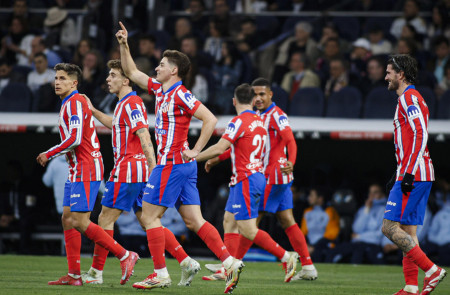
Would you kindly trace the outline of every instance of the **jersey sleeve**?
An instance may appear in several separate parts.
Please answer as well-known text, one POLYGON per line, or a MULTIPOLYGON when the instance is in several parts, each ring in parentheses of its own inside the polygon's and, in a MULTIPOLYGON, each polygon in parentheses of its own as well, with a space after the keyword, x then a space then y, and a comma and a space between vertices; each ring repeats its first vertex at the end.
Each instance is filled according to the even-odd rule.
POLYGON ((231 156, 231 150, 229 147, 227 150, 220 155, 218 157, 221 162, 226 160, 230 158, 231 156))
POLYGON ((274 112, 273 119, 274 123, 270 125, 280 134, 284 144, 288 147, 288 160, 295 165, 297 154, 297 145, 291 128, 286 114, 277 112, 274 112))
POLYGON ((142 128, 147 128, 148 130, 148 123, 144 116, 145 108, 142 103, 142 101, 140 101, 137 98, 132 100, 127 104, 124 107, 126 113, 124 117, 127 124, 131 129, 131 132, 134 133, 138 130, 142 128))
POLYGON ((242 135, 244 131, 244 127, 242 125, 242 121, 240 118, 234 117, 228 124, 224 134, 221 136, 226 140, 227 140, 232 143, 233 143, 242 135))
POLYGON ((47 159, 52 159, 57 156, 64 154, 72 150, 76 147, 81 144, 83 131, 83 124, 84 118, 83 107, 83 103, 79 100, 70 100, 66 105, 63 114, 64 122, 67 126, 68 132, 68 136, 60 144, 53 147, 49 149, 46 153, 47 159))
POLYGON ((201 102, 189 91, 185 89, 183 88, 185 87, 180 87, 176 94, 176 103, 180 108, 188 113, 192 116, 194 115, 194 114, 201 104, 201 102))
POLYGON ((413 94, 406 92, 400 99, 401 106, 402 106, 404 115, 406 116, 410 127, 412 131, 412 144, 410 150, 405 150, 406 155, 404 155, 408 158, 407 165, 403 169, 402 173, 408 173, 414 175, 416 173, 420 160, 423 156, 426 146, 428 138, 428 133, 424 116, 422 110, 420 106, 418 97, 413 94))
POLYGON ((155 79, 150 77, 148 80, 148 92, 151 96, 152 95, 161 87, 161 83, 160 83, 155 79))

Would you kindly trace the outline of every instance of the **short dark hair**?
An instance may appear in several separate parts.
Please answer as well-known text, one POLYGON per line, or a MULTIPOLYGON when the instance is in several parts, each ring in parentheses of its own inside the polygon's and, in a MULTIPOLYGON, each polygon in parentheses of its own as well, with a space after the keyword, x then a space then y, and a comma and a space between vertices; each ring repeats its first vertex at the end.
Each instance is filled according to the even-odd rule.
POLYGON ((270 89, 271 85, 269 81, 270 80, 268 80, 264 78, 257 78, 252 82, 251 86, 264 86, 270 89))
POLYGON ((139 41, 144 40, 146 40, 152 43, 156 43, 156 39, 153 35, 149 34, 143 34, 139 36, 139 41))
POLYGON ((133 83, 130 78, 127 77, 124 72, 121 64, 121 60, 117 59, 113 60, 109 60, 107 63, 108 68, 113 69, 117 69, 123 77, 124 77, 129 80, 129 86, 133 87, 133 83))
POLYGON ((245 83, 240 85, 235 89, 234 94, 235 97, 240 104, 251 104, 255 96, 255 93, 252 87, 252 86, 247 83, 245 83))
POLYGON ((35 54, 34 57, 34 58, 41 57, 43 57, 46 61, 47 59, 46 53, 45 55, 43 52, 39 52, 35 54))
POLYGON ((389 65, 390 64, 394 70, 398 73, 402 71, 404 72, 406 82, 410 84, 415 84, 417 78, 418 72, 418 64, 416 59, 407 54, 400 54, 396 55, 391 55, 388 60, 387 64, 389 65))
POLYGON ((169 62, 170 63, 174 65, 178 68, 178 76, 183 80, 185 79, 189 72, 191 67, 191 63, 187 55, 179 51, 175 50, 165 50, 163 54, 163 58, 166 57, 169 62))
POLYGON ((449 45, 450 44, 448 39, 444 36, 442 35, 438 35, 440 36, 435 37, 433 41, 433 45, 434 49, 444 43, 444 45, 445 43, 448 47, 449 45))
POLYGON ((77 80, 79 84, 81 82, 82 72, 79 66, 74 64, 66 63, 59 63, 55 65, 54 70, 57 71, 63 71, 67 73, 70 77, 75 78, 74 80, 77 80))

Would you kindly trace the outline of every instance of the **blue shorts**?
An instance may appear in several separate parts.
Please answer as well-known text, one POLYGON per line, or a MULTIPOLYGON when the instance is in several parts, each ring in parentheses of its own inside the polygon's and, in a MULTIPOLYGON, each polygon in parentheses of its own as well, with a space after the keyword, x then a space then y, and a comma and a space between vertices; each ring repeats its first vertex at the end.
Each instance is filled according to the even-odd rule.
POLYGON ((101 181, 81 182, 74 182, 66 181, 64 191, 64 195, 63 206, 69 206, 72 212, 89 212, 93 210, 96 200, 101 181))
POLYGON ((291 189, 292 184, 292 180, 289 184, 266 184, 264 192, 264 196, 260 203, 259 210, 265 212, 274 213, 285 210, 293 208, 293 197, 291 189))
POLYGON ((102 205, 111 208, 122 210, 129 212, 132 207, 135 213, 142 207, 142 191, 145 187, 146 183, 142 182, 138 183, 130 183, 112 182, 108 181, 105 188, 105 192, 102 198, 102 205))
POLYGON ((390 192, 385 211, 384 218, 388 220, 394 221, 404 225, 422 225, 424 218, 428 199, 432 186, 432 182, 414 182, 414 188, 406 197, 401 190, 401 181, 396 181, 390 192))
POLYGON ((256 218, 258 215, 258 210, 259 206, 260 198, 264 192, 266 180, 262 173, 255 173, 235 185, 230 187, 230 191, 228 200, 224 211, 234 214, 235 220, 246 220, 256 218))
POLYGON ((143 192, 143 201, 156 205, 167 207, 178 207, 181 205, 200 205, 200 199, 198 190, 196 186, 197 180, 197 162, 195 161, 183 164, 171 165, 158 165, 153 169, 145 188, 143 192))

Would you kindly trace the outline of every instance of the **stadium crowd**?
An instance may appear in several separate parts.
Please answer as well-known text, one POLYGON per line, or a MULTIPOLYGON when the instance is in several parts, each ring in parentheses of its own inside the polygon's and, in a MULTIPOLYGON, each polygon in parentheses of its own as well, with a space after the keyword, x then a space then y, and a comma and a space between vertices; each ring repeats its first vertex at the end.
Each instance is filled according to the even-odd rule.
MULTIPOLYGON (((112 1, 0 0, 2 8, 12 8, 12 12, 3 11, 0 23, 0 112, 57 112, 60 107, 60 99, 53 93, 54 65, 61 62, 70 62, 80 66, 84 75, 78 91, 87 95, 98 109, 106 113, 112 113, 118 97, 109 93, 105 81, 108 74, 104 61, 121 58, 114 35, 118 27, 114 20, 119 18, 128 27, 130 47, 139 70, 153 77, 164 49, 177 49, 189 56, 192 64, 191 74, 183 83, 215 114, 231 115, 234 111, 230 100, 237 85, 264 76, 271 81, 275 102, 290 116, 373 118, 392 118, 396 95, 389 92, 384 79, 387 59, 390 54, 410 54, 419 61, 418 88, 429 105, 431 118, 450 119, 450 27, 448 14, 450 1, 388 0, 369 1, 295 0, 238 1, 234 0, 175 0, 158 3, 166 12, 162 26, 152 26, 146 17, 147 1, 117 1, 126 7, 118 12, 112 1), (308 16, 295 16, 295 12, 346 11, 358 12, 403 11, 400 17, 308 16), (371 107, 374 101, 380 103, 379 109, 371 107), (32 12, 40 8, 46 9, 46 13, 32 12)), ((382 213, 386 200, 383 186, 373 182, 368 188, 367 199, 349 190, 329 192, 321 186, 304 191, 293 182, 295 216, 308 240, 310 252, 314 262, 401 263, 401 251, 381 234, 382 213), (312 225, 307 221, 328 214, 330 224, 312 225), (349 248, 358 250, 346 253, 349 248)), ((450 265, 450 234, 448 224, 450 213, 450 184, 440 177, 431 196, 427 218, 419 235, 422 248, 442 265, 450 265)), ((18 186, 23 177, 21 168, 13 161, 9 167, 15 171, 2 187, 0 227, 6 227, 27 214, 22 209, 34 206, 26 189, 18 186)), ((223 206, 210 204, 205 218, 222 216, 223 206)), ((154 109, 154 99, 144 90, 136 89, 150 111, 154 109)), ((17 226, 25 236, 29 235, 31 223, 23 220, 17 226)), ((212 225, 221 228, 221 220, 212 225)), ((199 186, 208 185, 199 180, 199 186)))

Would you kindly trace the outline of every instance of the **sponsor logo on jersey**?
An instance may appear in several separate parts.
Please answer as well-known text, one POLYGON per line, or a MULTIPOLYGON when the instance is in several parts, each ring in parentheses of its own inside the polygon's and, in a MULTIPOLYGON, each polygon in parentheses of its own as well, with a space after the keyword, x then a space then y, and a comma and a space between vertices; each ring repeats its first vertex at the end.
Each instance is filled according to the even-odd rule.
POLYGON ((254 170, 262 166, 261 163, 262 162, 256 162, 254 163, 250 163, 246 165, 246 168, 250 170, 254 170))
POLYGON ((145 155, 143 154, 135 154, 133 157, 133 158, 138 159, 145 159, 145 155))
POLYGON ((163 129, 155 129, 155 131, 157 134, 164 135, 168 132, 167 131, 163 129))
POLYGON ((79 198, 80 196, 80 194, 74 194, 70 195, 70 198, 79 198))
POLYGON ((137 109, 136 109, 131 112, 131 121, 132 123, 136 123, 142 120, 143 119, 143 115, 141 111, 137 109))
POLYGON ((241 205, 239 204, 234 204, 233 203, 232 208, 237 209, 241 208, 241 205))
POLYGON ((81 126, 81 121, 79 117, 80 116, 74 115, 73 114, 70 118, 69 122, 70 128, 77 128, 81 126))
POLYGON ((146 183, 146 187, 153 189, 154 189, 154 185, 152 185, 148 183, 147 185, 146 183))
POLYGON ((282 115, 278 118, 278 122, 280 126, 285 127, 289 126, 288 118, 286 116, 282 115))
POLYGON ((414 119, 419 117, 421 112, 420 111, 418 107, 414 105, 410 105, 412 106, 408 106, 407 110, 407 114, 409 119, 414 119))
POLYGON ((394 208, 397 204, 395 202, 389 201, 388 200, 387 205, 394 206, 394 208))
POLYGON ((99 151, 93 151, 92 153, 91 151, 91 156, 97 158, 101 157, 101 152, 99 151))

